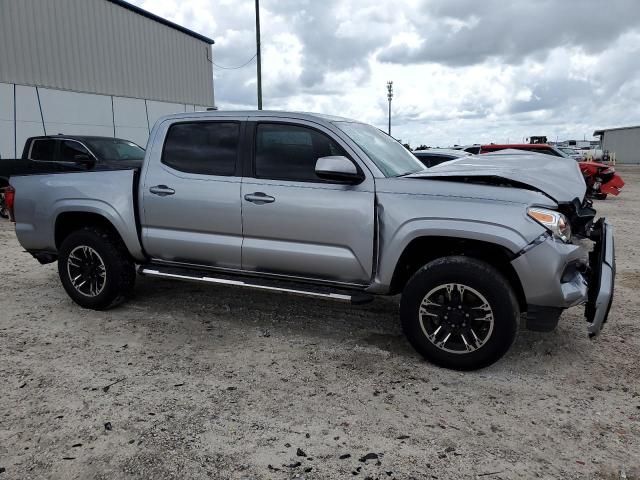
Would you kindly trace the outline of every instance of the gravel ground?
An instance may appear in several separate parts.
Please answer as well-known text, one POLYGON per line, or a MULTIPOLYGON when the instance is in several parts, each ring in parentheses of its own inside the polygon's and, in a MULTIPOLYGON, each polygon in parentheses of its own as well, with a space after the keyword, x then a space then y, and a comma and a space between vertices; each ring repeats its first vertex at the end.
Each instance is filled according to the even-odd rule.
POLYGON ((640 233, 640 168, 619 168, 628 185, 620 197, 596 203, 600 213, 611 218, 616 229, 618 279, 616 296, 607 329, 596 341, 588 340, 581 307, 565 312, 557 331, 547 334, 522 331, 510 353, 496 365, 478 372, 460 373, 437 368, 420 359, 400 334, 396 299, 380 299, 364 307, 351 307, 318 300, 140 278, 135 299, 111 312, 82 311, 67 298, 58 281, 55 265, 41 266, 20 248, 9 222, 0 221, 0 478, 202 478, 259 479, 394 478, 399 479, 640 478, 640 252, 637 246, 640 233))

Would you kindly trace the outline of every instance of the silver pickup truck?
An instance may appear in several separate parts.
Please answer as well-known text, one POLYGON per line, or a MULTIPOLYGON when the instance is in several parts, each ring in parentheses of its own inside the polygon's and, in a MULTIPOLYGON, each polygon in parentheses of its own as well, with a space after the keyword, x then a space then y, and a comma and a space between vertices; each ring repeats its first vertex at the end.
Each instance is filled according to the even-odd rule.
POLYGON ((542 331, 554 330, 563 309, 584 303, 589 335, 598 334, 609 313, 615 272, 612 228, 604 219, 594 220, 595 211, 585 197, 585 184, 575 161, 510 151, 463 158, 427 169, 396 140, 365 123, 322 115, 263 111, 186 113, 164 117, 152 128, 142 169, 36 174, 12 177, 8 199, 20 244, 42 263, 57 261, 60 279, 69 296, 81 307, 106 310, 131 295, 137 273, 141 275, 292 293, 358 303, 380 295, 401 294, 400 319, 409 341, 427 360, 453 369, 476 369, 493 363, 510 348, 521 320, 526 328, 542 331))

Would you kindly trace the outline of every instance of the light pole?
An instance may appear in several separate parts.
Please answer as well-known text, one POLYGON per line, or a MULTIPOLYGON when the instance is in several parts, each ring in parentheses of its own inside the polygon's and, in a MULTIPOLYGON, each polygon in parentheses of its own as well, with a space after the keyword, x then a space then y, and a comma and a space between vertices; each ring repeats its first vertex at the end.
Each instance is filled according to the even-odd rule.
POLYGON ((256 20, 256 48, 257 70, 257 88, 258 110, 262 110, 262 92, 261 69, 261 53, 260 30, 259 3, 259 0, 255 0, 256 20))
POLYGON ((388 80, 387 85, 388 111, 388 134, 391 135, 391 103, 393 96, 393 81, 389 81, 388 80))

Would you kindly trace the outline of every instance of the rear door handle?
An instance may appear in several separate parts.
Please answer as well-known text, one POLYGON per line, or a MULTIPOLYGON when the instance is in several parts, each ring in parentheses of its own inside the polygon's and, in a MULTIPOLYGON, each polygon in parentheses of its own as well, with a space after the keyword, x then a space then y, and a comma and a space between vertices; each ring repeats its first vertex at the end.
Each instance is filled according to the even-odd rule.
POLYGON ((173 195, 175 192, 175 190, 165 185, 158 185, 156 186, 150 187, 149 191, 153 194, 161 196, 173 195))
POLYGON ((256 192, 254 193, 245 195, 244 198, 247 201, 258 205, 275 202, 275 197, 269 196, 262 192, 256 192))

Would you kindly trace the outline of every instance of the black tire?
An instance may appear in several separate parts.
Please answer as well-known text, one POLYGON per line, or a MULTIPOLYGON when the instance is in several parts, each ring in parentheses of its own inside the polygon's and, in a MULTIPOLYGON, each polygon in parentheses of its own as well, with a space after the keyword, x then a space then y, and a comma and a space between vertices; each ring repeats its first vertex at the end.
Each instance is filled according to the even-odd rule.
POLYGON ((500 272, 485 262, 465 256, 450 256, 437 259, 425 265, 415 273, 405 286, 401 300, 401 321, 404 332, 411 344, 426 360, 443 367, 458 370, 470 370, 479 369, 494 363, 506 353, 514 341, 518 328, 520 314, 519 305, 510 284, 500 272), (427 294, 433 292, 440 302, 425 306, 423 312, 430 311, 421 315, 421 305, 427 294), (445 347, 451 350, 459 348, 462 353, 446 351, 435 345, 444 339, 448 332, 453 332, 445 347), (479 340, 473 342, 472 348, 481 345, 473 351, 464 351, 472 336, 479 340), (440 288, 448 284, 459 284, 464 287, 452 287, 452 294, 440 288), (490 308, 490 315, 486 314, 487 310, 476 306, 486 302, 490 308), (430 328, 436 329, 441 324, 443 328, 438 333, 430 328), (488 316, 493 317, 493 322, 489 328, 488 316), (453 299, 459 290, 464 292, 458 297, 453 299), (457 308, 455 302, 457 298, 467 299, 458 301, 457 308), (474 330, 479 328, 479 337, 474 330), (431 333, 432 341, 426 334, 431 333), (464 319, 470 315, 472 320, 464 319), (445 320, 449 314, 452 319, 445 320))
POLYGON ((593 198, 597 200, 605 200, 607 199, 607 195, 608 194, 599 192, 593 194, 593 198))
POLYGON ((115 234, 102 228, 92 227, 87 227, 70 234, 65 238, 59 250, 58 271, 64 289, 74 302, 84 308, 96 310, 105 310, 116 306, 131 296, 135 282, 135 265, 121 239, 115 234), (87 296, 74 286, 68 265, 70 254, 79 248, 87 247, 97 253, 104 266, 104 275, 101 290, 94 296, 87 296))
MULTIPOLYGON (((5 205, 4 193, 0 193, 0 217, 5 219, 9 218, 9 214, 8 210, 5 205)), ((2 188, 0 185, 0 192, 2 188)))

